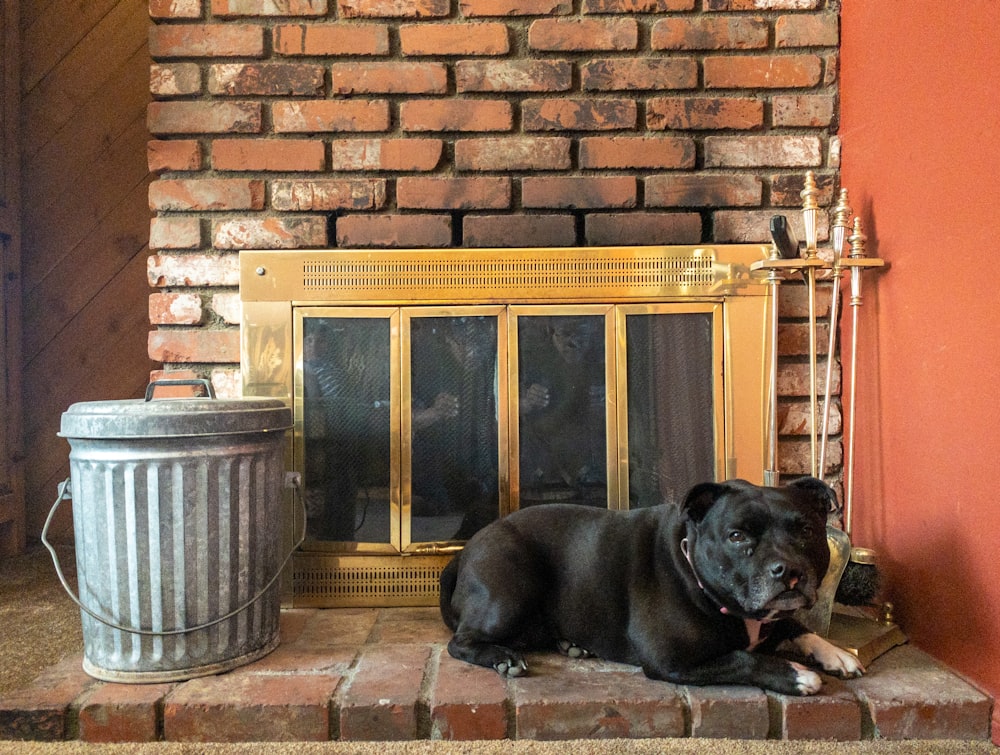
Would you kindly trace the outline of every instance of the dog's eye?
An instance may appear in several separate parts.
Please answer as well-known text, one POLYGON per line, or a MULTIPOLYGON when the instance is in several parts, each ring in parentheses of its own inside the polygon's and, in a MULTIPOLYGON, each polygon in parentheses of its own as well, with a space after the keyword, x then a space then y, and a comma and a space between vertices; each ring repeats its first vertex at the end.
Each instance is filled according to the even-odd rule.
POLYGON ((736 544, 741 544, 747 542, 747 535, 743 532, 738 530, 734 530, 729 534, 728 538, 731 543, 736 544))

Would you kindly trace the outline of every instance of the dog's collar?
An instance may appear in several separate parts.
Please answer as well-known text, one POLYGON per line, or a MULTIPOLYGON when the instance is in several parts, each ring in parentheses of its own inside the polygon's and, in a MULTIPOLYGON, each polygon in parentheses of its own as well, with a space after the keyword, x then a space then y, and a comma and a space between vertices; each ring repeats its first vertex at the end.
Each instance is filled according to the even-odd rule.
POLYGON ((683 537, 680 542, 680 548, 688 564, 692 574, 699 588, 706 597, 714 603, 719 606, 720 612, 724 614, 729 614, 729 609, 714 597, 705 587, 695 568, 690 550, 689 541, 687 537, 683 537))

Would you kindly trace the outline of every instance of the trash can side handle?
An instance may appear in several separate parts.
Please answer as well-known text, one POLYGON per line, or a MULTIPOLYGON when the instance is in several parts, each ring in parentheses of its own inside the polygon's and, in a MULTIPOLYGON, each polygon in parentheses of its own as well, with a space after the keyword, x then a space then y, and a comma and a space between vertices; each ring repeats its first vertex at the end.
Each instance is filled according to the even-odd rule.
POLYGON ((274 584, 281 575, 290 560, 306 538, 306 518, 305 497, 301 487, 301 477, 296 474, 286 474, 286 487, 292 487, 297 495, 303 524, 301 534, 284 559, 273 576, 257 593, 242 605, 226 614, 211 621, 192 627, 170 630, 159 630, 139 629, 122 625, 102 615, 85 605, 69 584, 62 570, 58 555, 48 538, 48 531, 61 502, 72 498, 70 478, 66 478, 58 487, 57 497, 44 523, 40 537, 41 541, 51 555, 57 575, 65 591, 79 608, 94 619, 111 628, 135 634, 147 636, 172 636, 190 633, 209 628, 225 621, 247 609, 259 600, 274 584))

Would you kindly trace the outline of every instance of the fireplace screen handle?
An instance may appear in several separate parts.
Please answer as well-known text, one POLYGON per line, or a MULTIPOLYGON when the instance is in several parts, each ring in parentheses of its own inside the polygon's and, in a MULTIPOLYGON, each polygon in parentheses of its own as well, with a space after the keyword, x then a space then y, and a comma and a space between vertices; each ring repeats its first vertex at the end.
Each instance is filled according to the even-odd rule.
POLYGON ((190 633, 209 628, 223 622, 244 611, 258 601, 274 584, 283 572, 293 555, 304 542, 306 535, 306 514, 300 474, 294 473, 286 473, 285 486, 293 488, 296 492, 300 508, 300 516, 303 523, 301 534, 269 581, 253 596, 239 607, 220 617, 193 627, 170 630, 159 630, 139 629, 122 625, 98 613, 83 603, 69 584, 62 570, 57 553, 48 539, 48 530, 62 501, 72 498, 69 478, 65 479, 58 487, 57 497, 46 519, 40 537, 41 541, 51 555, 58 578, 68 595, 79 608, 93 618, 111 628, 135 634, 147 636, 171 636, 190 633))

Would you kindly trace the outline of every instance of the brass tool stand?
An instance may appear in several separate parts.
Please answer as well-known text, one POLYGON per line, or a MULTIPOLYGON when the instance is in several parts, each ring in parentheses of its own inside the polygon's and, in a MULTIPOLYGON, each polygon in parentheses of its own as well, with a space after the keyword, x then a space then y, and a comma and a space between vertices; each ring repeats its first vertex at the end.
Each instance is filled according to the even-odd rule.
POLYGON ((861 279, 863 270, 881 268, 886 264, 882 259, 866 257, 860 219, 854 218, 854 233, 847 239, 849 208, 846 189, 841 191, 833 222, 833 260, 829 263, 817 254, 817 190, 814 173, 810 171, 806 175, 802 198, 806 243, 798 258, 782 258, 774 247, 768 257, 751 265, 751 271, 764 273, 772 300, 772 352, 770 356, 767 406, 769 411, 767 461, 764 477, 766 484, 778 485, 777 442, 777 351, 776 340, 779 286, 782 281, 803 276, 808 292, 810 397, 809 425, 811 474, 821 479, 825 478, 829 427, 833 359, 835 355, 840 282, 843 269, 850 270, 852 291, 851 301, 853 323, 850 410, 850 450, 846 470, 846 494, 844 508, 844 529, 828 526, 828 541, 831 552, 830 567, 820 587, 816 606, 798 617, 810 628, 856 656, 864 665, 891 648, 906 641, 905 635, 892 621, 890 604, 885 605, 878 616, 872 616, 870 609, 835 605, 835 595, 848 562, 874 556, 874 551, 852 547, 849 535, 853 502, 854 434, 858 309, 861 303, 861 279), (822 418, 822 436, 818 435, 818 359, 816 337, 816 285, 820 277, 831 280, 832 295, 822 418), (851 243, 851 255, 843 257, 845 240, 851 243))

